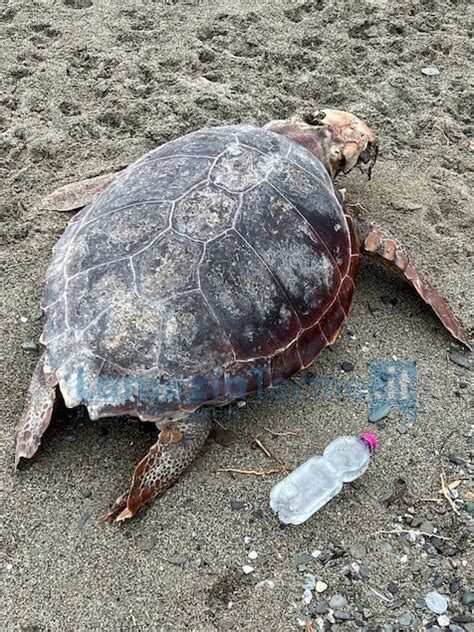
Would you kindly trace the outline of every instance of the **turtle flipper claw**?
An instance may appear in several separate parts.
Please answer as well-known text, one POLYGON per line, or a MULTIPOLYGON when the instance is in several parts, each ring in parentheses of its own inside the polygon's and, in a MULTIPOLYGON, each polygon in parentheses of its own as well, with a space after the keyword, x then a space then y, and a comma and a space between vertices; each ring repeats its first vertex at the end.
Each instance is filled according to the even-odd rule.
POLYGON ((198 419, 175 422, 159 432, 158 440, 150 449, 148 453, 136 467, 134 472, 132 484, 129 491, 119 497, 112 507, 103 517, 103 521, 113 522, 121 522, 130 518, 142 507, 163 494, 178 478, 199 452, 206 440, 210 430, 211 424, 208 416, 198 419))

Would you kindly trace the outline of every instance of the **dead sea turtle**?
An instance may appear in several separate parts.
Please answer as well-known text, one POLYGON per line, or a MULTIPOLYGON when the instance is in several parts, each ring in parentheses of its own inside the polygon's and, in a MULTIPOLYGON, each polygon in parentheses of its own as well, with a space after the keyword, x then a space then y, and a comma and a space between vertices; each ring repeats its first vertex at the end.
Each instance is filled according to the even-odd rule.
POLYGON ((168 488, 198 453, 210 431, 210 418, 201 411, 276 385, 312 363, 324 348, 334 342, 350 310, 361 250, 398 269, 432 308, 453 336, 467 345, 469 340, 453 313, 428 280, 418 272, 404 246, 379 226, 350 215, 333 183, 336 174, 358 167, 370 173, 377 156, 377 143, 372 129, 355 116, 339 111, 325 110, 282 121, 274 121, 263 128, 245 125, 217 127, 197 131, 152 150, 118 175, 72 184, 50 196, 48 204, 61 209, 90 204, 74 217, 54 249, 42 303, 47 319, 41 341, 46 348, 35 370, 17 436, 16 461, 33 456, 51 419, 58 390, 69 408, 84 404, 91 418, 131 415, 158 425, 158 440, 135 469, 131 489, 119 497, 106 517, 120 521, 129 517, 168 488))

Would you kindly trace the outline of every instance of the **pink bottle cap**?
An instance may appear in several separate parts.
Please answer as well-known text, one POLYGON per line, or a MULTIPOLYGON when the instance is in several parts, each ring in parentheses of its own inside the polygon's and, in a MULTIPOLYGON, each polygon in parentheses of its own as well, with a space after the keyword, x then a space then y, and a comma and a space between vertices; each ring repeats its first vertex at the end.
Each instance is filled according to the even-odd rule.
POLYGON ((374 452, 378 446, 378 442, 377 438, 373 434, 369 432, 366 432, 360 435, 360 439, 365 442, 368 446, 371 452, 374 452))

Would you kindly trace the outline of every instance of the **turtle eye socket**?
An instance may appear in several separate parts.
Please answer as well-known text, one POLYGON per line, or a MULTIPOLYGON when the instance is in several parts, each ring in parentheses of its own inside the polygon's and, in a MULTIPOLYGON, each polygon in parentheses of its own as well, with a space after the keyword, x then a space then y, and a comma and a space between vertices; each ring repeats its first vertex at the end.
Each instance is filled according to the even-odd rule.
POLYGON ((307 110, 303 115, 303 119, 305 123, 315 126, 319 126, 323 124, 323 121, 326 116, 326 112, 315 110, 307 110))

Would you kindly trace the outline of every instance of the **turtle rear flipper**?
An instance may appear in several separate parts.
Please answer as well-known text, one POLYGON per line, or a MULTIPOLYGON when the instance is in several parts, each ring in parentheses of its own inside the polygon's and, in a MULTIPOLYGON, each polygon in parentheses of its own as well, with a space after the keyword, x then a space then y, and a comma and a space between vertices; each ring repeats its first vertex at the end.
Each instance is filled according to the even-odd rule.
POLYGON ((159 432, 157 442, 151 447, 148 453, 135 468, 132 484, 129 491, 119 497, 109 511, 103 516, 103 520, 121 522, 131 517, 143 506, 149 503, 161 495, 171 486, 194 459, 204 444, 210 431, 211 423, 209 418, 197 416, 193 419, 188 419, 173 423, 159 432))
POLYGON ((66 211, 78 210, 86 206, 96 200, 105 189, 116 180, 120 172, 93 177, 64 185, 45 197, 39 202, 38 207, 41 210, 66 211))
POLYGON ((467 333, 449 306, 428 278, 423 275, 415 266, 406 247, 396 239, 384 228, 374 223, 359 220, 358 224, 361 249, 379 258, 382 262, 390 267, 394 267, 400 271, 408 282, 412 285, 419 295, 434 311, 443 325, 453 337, 470 349, 471 347, 467 333))
POLYGON ((41 438, 49 425, 52 416, 56 394, 56 378, 48 378, 44 371, 46 355, 44 353, 38 362, 32 377, 25 407, 18 428, 16 442, 15 467, 17 467, 21 458, 31 458, 36 452, 41 441, 41 438))

